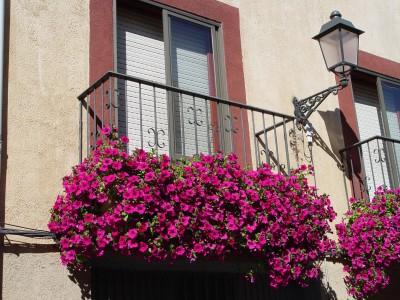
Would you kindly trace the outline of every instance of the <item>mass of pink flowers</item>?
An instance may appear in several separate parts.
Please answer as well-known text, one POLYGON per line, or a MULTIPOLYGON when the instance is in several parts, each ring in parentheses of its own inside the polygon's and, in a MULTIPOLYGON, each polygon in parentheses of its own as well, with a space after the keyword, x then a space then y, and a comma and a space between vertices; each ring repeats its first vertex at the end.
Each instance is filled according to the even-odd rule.
POLYGON ((137 150, 131 154, 126 154, 127 137, 117 138, 115 130, 103 128, 104 141, 100 140, 92 154, 80 164, 74 167, 72 173, 63 179, 63 192, 57 199, 52 210, 49 228, 56 235, 59 242, 62 263, 73 268, 83 268, 92 258, 101 256, 106 252, 114 252, 129 256, 141 257, 148 261, 165 261, 186 260, 192 262, 198 260, 255 259, 264 265, 272 287, 281 287, 293 282, 303 285, 320 276, 319 262, 336 247, 327 235, 330 231, 329 222, 334 219, 335 214, 326 195, 318 195, 315 188, 307 183, 307 167, 302 167, 287 176, 273 172, 269 166, 265 165, 256 170, 247 170, 240 166, 235 155, 203 155, 190 159, 171 162, 168 156, 137 150))
POLYGON ((345 278, 345 282, 348 288, 348 292, 357 299, 364 299, 384 288, 389 284, 389 279, 387 270, 395 264, 400 262, 400 189, 392 190, 386 190, 379 188, 371 202, 367 201, 353 201, 351 209, 346 215, 346 219, 340 224, 336 226, 337 232, 339 237, 340 251, 344 260, 344 271, 349 274, 345 278))

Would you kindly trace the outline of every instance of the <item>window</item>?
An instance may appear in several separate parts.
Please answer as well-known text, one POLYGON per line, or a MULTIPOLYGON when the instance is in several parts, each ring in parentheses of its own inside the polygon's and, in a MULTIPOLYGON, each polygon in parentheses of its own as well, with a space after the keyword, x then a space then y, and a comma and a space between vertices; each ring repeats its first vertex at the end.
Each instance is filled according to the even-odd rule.
POLYGON ((366 189, 370 192, 370 196, 373 196, 373 191, 379 186, 395 187, 399 186, 400 143, 395 140, 400 140, 400 83, 377 76, 368 75, 361 73, 355 73, 352 77, 352 83, 360 141, 369 141, 362 144, 360 149, 361 163, 363 164, 364 176, 363 180, 366 184, 366 189), (376 136, 381 138, 370 139, 376 136))
MULTIPOLYGON (((165 9, 148 5, 135 5, 133 6, 119 6, 117 10, 117 72, 166 85, 170 85, 187 91, 210 96, 221 96, 221 83, 219 56, 218 52, 219 26, 165 9)), ((154 88, 150 85, 141 85, 135 82, 119 81, 118 86, 118 92, 123 101, 118 113, 119 125, 120 130, 130 138, 129 152, 136 148, 152 149, 155 143, 160 153, 168 153, 174 156, 188 156, 203 152, 209 153, 214 151, 215 139, 211 124, 216 109, 204 98, 194 97, 189 94, 172 93, 160 88, 154 88), (158 135, 156 141, 152 142, 154 135, 158 135)))

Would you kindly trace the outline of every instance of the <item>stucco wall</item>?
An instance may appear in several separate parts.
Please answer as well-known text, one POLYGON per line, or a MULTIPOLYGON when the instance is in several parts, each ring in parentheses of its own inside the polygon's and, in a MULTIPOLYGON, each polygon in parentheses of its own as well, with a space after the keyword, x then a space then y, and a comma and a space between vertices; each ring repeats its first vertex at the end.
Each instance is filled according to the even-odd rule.
MULTIPOLYGON (((75 97, 88 86, 89 7, 89 1, 73 0, 63 1, 45 0, 41 1, 19 0, 11 0, 10 5, 10 32, 8 82, 7 163, 5 202, 5 222, 13 224, 46 230, 49 214, 49 210, 57 194, 61 189, 61 179, 78 159, 78 102, 75 97)), ((81 294, 79 287, 68 278, 66 269, 60 265, 58 253, 51 253, 51 249, 45 246, 32 246, 16 245, 20 238, 13 238, 13 247, 6 246, 3 261, 3 299, 79 299, 81 294), (18 255, 13 253, 23 251, 18 255)), ((47 242, 38 240, 36 244, 42 244, 47 242)))
MULTIPOLYGON (((88 86, 89 36, 89 1, 75 0, 62 1, 48 0, 11 0, 10 5, 10 33, 8 81, 7 164, 5 200, 5 222, 35 228, 46 229, 50 208, 61 186, 61 179, 77 160, 78 110, 77 95, 88 86)), ((290 114, 294 112, 291 100, 293 96, 304 97, 334 84, 334 77, 326 71, 318 44, 310 39, 329 18, 330 11, 337 9, 358 27, 366 31, 360 41, 360 49, 396 61, 400 61, 400 50, 398 45, 400 38, 400 2, 396 0, 373 1, 317 0, 221 0, 226 3, 239 8, 241 36, 247 100, 249 104, 290 114)), ((79 299, 81 295, 80 287, 68 278, 68 272, 60 265, 58 253, 51 253, 48 247, 39 245, 31 247, 19 245, 7 248, 3 257, 3 299, 79 299)), ((342 174, 333 158, 325 151, 315 145, 314 156, 319 191, 330 194, 339 217, 347 208, 342 174)), ((338 148, 343 147, 337 97, 331 95, 310 120, 326 144, 336 155, 338 148)), ((324 272, 338 299, 347 299, 342 279, 341 266, 325 265, 324 272)), ((13 244, 22 240, 14 238, 13 244)), ((39 240, 37 244, 47 243, 39 240)))
MULTIPOLYGON (((328 21, 331 11, 338 9, 346 19, 351 20, 355 26, 366 32, 360 38, 360 50, 400 62, 400 2, 396 0, 372 1, 357 0, 353 1, 338 0, 332 1, 310 0, 277 1, 253 0, 222 0, 239 7, 240 14, 242 46, 247 102, 249 104, 293 115, 292 97, 296 96, 302 98, 335 84, 335 77, 326 70, 318 43, 310 38, 319 31, 322 24, 328 21)), ((337 159, 338 149, 343 148, 343 142, 337 96, 330 96, 309 119, 329 149, 333 151, 333 155, 315 145, 313 146, 315 171, 317 176, 317 185, 321 193, 326 193, 330 195, 339 220, 347 207, 342 173, 339 169, 333 157, 337 159)), ((324 266, 326 279, 334 290, 338 299, 347 299, 340 265, 329 265, 324 266)))

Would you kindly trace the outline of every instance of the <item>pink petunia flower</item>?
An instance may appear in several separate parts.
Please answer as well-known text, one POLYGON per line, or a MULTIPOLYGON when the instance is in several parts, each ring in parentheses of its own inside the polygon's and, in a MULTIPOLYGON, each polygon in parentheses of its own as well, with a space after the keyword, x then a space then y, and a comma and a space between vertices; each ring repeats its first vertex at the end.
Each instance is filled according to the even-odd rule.
POLYGON ((150 182, 150 181, 154 180, 155 176, 155 173, 151 171, 151 172, 146 173, 144 178, 146 182, 150 182))
POLYGON ((122 143, 127 144, 129 143, 129 141, 128 137, 124 136, 121 136, 120 139, 122 143))
POLYGON ((127 234, 130 239, 135 239, 137 237, 138 233, 139 232, 135 229, 130 229, 127 234))
POLYGON ((170 238, 174 238, 176 237, 178 233, 176 227, 174 225, 170 225, 168 228, 168 235, 170 238))
POLYGON ((204 249, 202 245, 198 243, 196 243, 193 248, 193 250, 197 253, 201 253, 203 250, 204 249))
POLYGON ((185 254, 185 248, 182 246, 178 246, 175 251, 176 255, 181 256, 185 254))
POLYGON ((141 215, 143 215, 145 213, 146 209, 145 205, 143 204, 138 204, 137 206, 136 204, 134 211, 141 215))
POLYGON ((103 181, 104 181, 106 185, 113 183, 116 179, 116 176, 113 174, 108 175, 103 177, 103 181))
POLYGON ((111 132, 111 128, 108 126, 106 126, 102 128, 101 133, 106 136, 110 134, 111 132))
POLYGON ((142 242, 140 242, 139 245, 139 251, 143 253, 147 251, 148 249, 148 245, 146 243, 142 242))
POLYGON ((146 222, 145 222, 141 224, 138 231, 141 233, 143 233, 147 231, 148 227, 148 223, 146 222))

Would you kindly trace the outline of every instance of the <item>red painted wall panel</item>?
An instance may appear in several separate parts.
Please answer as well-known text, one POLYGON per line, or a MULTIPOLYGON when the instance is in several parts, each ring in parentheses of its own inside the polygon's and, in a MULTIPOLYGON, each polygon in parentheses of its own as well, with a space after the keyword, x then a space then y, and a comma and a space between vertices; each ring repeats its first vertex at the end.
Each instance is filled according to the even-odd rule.
POLYGON ((400 63, 383 58, 363 51, 359 51, 359 66, 366 69, 388 76, 400 79, 400 63))
POLYGON ((113 39, 113 0, 90 0, 90 34, 89 57, 89 81, 92 83, 101 77, 106 72, 114 69, 113 39))
MULTIPOLYGON (((239 10, 236 8, 215 0, 159 0, 158 2, 196 15, 216 21, 221 23, 223 30, 223 39, 227 80, 227 90, 229 98, 242 103, 246 103, 246 98, 240 35, 239 10)), ((89 77, 91 83, 102 76, 105 72, 114 68, 113 37, 113 0, 90 0, 90 73, 89 77)), ((245 161, 251 162, 250 150, 249 129, 247 117, 247 113, 243 113, 244 119, 246 141, 244 144, 240 133, 234 141, 234 148, 241 162, 245 161), (242 156, 246 151, 246 159, 242 156)))

